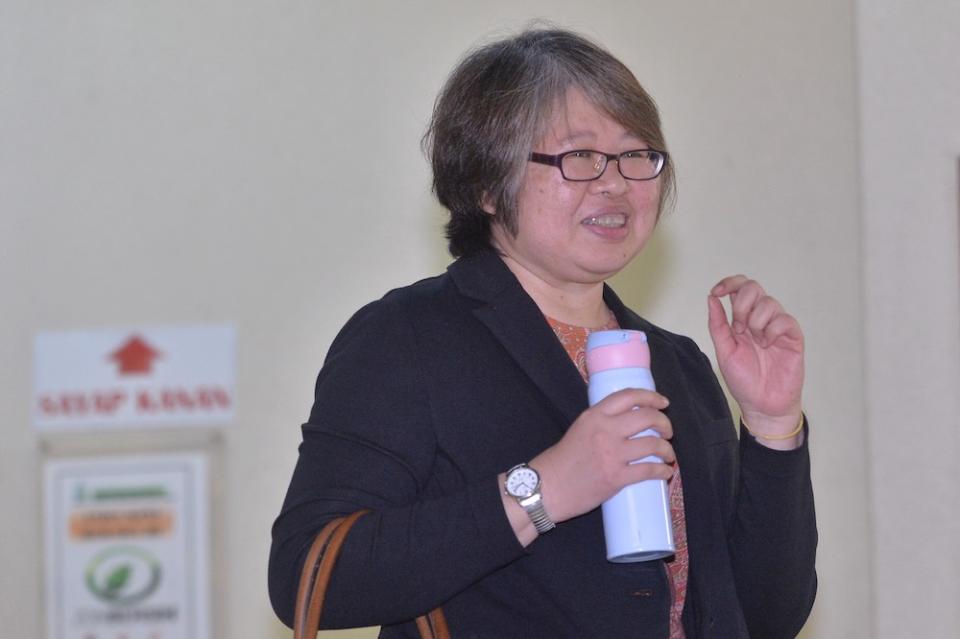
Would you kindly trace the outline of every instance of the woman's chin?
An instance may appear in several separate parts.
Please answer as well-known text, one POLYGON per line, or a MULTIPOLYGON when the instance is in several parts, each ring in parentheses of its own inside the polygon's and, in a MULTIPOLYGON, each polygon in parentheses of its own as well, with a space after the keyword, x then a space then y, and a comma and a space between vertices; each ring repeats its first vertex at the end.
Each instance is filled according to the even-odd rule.
POLYGON ((596 250, 579 262, 581 269, 602 280, 609 279, 627 267, 639 252, 641 247, 628 247, 624 245, 616 247, 608 247, 605 251, 596 250))
POLYGON ((583 274, 583 281, 599 283, 604 281, 614 276, 621 271, 628 265, 632 258, 628 258, 599 260, 593 260, 581 263, 580 268, 583 274))

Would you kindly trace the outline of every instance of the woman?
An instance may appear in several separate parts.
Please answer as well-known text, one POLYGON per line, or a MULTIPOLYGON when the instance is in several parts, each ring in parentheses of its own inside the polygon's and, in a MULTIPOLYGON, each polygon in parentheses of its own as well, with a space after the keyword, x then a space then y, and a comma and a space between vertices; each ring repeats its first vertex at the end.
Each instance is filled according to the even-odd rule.
POLYGON ((279 616, 289 624, 302 560, 315 533, 334 516, 369 508, 348 536, 326 601, 324 622, 332 627, 382 625, 381 637, 416 637, 410 619, 442 604, 453 637, 790 637, 801 629, 814 599, 816 537, 806 432, 801 410, 803 338, 797 322, 755 282, 739 275, 721 280, 708 296, 708 322, 722 372, 748 426, 738 442, 728 406, 707 359, 692 341, 654 326, 624 306, 604 281, 624 268, 650 238, 674 179, 655 106, 630 72, 606 51, 570 32, 536 29, 473 51, 453 72, 437 102, 428 137, 437 197, 451 212, 447 230, 454 261, 445 274, 395 291, 360 310, 336 337, 317 381, 315 401, 284 507, 274 526, 270 570, 271 599, 279 616), (626 484, 651 478, 669 479, 677 555, 668 560, 616 565, 606 561, 599 505, 626 484), (647 332, 659 392, 627 389, 588 409, 581 346, 590 329, 618 326, 647 332), (524 507, 504 489, 507 473, 520 463, 539 474, 540 507, 524 507), (663 438, 629 438, 649 426, 663 438), (653 453, 665 463, 628 463, 653 453), (732 323, 719 301, 731 299, 732 323))

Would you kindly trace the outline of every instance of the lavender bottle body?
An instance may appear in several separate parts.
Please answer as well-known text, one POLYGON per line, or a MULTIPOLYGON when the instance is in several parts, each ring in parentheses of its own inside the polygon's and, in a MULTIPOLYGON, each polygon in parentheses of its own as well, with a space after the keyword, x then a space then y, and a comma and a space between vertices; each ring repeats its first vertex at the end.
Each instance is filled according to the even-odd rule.
MULTIPOLYGON (((618 563, 643 562, 667 557, 675 553, 668 489, 666 480, 651 479, 626 486, 602 504, 607 560, 618 563)), ((628 388, 655 390, 655 384, 649 368, 649 351, 644 333, 637 331, 614 330, 593 332, 588 339, 587 353, 589 374, 588 395, 591 407, 612 393, 628 388)), ((637 433, 634 437, 659 436, 652 428, 637 433)), ((632 461, 636 463, 663 461, 655 455, 632 461)))

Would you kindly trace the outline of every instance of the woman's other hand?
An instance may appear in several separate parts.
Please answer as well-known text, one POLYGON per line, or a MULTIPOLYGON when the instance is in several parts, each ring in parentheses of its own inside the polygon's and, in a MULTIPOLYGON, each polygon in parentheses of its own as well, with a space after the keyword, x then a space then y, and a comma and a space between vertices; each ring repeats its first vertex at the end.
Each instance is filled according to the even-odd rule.
POLYGON ((744 421, 763 444, 771 447, 789 449, 800 445, 799 435, 785 439, 779 439, 796 430, 801 414, 801 396, 804 374, 804 338, 797 320, 791 315, 755 281, 740 274, 725 278, 713 287, 708 298, 709 329, 716 351, 717 361, 728 388, 740 407, 744 421), (721 301, 723 296, 729 296, 732 317, 729 322, 721 301), (770 435, 773 439, 764 439, 763 434, 770 435))
MULTIPOLYGON (((561 440, 528 462, 541 476, 543 505, 547 513, 554 522, 558 523, 585 513, 595 508, 626 485, 649 479, 669 479, 673 473, 674 451, 668 440, 672 435, 672 425, 662 410, 669 404, 664 396, 648 390, 627 389, 612 394, 585 411, 570 427, 561 440), (654 429, 661 437, 631 437, 649 428, 654 429), (652 455, 662 458, 663 463, 652 462, 630 463, 652 455)), ((521 543, 528 544, 537 536, 528 516, 512 498, 505 496, 504 503, 512 525, 521 543)))

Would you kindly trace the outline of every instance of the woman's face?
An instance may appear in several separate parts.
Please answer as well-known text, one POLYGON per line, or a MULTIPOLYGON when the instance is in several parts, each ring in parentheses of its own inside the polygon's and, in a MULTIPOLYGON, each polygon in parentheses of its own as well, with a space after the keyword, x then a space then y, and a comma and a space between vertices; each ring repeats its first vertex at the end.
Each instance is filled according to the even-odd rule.
MULTIPOLYGON (((491 230, 493 242, 513 268, 517 266, 552 286, 563 287, 570 284, 590 284, 602 281, 623 269, 641 249, 654 230, 659 206, 660 180, 636 181, 623 179, 615 162, 610 161, 600 179, 586 182, 566 181, 557 167, 529 162, 518 200, 518 232, 515 237, 502 224, 494 223, 491 230)), ((557 110, 547 133, 533 151, 554 155, 576 149, 592 149, 612 154, 647 147, 646 142, 638 138, 592 105, 578 89, 570 89, 566 95, 565 107, 557 110)))

